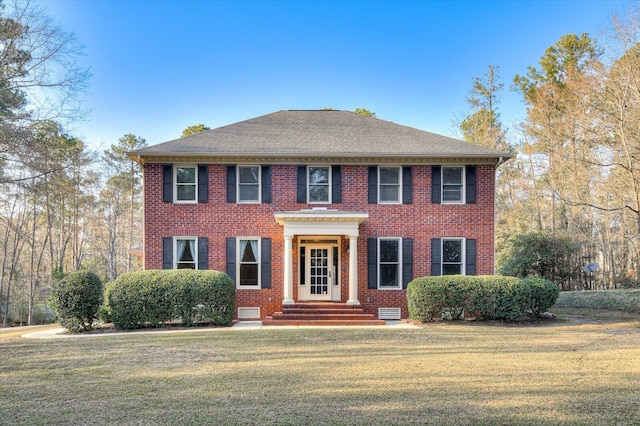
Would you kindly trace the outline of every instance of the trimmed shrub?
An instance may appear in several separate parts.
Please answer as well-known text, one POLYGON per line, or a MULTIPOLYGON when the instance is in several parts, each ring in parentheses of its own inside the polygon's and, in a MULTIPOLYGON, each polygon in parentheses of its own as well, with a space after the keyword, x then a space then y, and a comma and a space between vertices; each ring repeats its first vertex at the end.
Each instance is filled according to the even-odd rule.
POLYGON ((558 298, 560 292, 558 287, 552 282, 543 278, 527 277, 522 280, 530 287, 531 297, 529 307, 534 315, 539 316, 547 311, 550 307, 554 305, 558 298))
POLYGON ((496 276, 473 276, 451 275, 418 278, 409 283, 407 290, 408 309, 410 318, 424 322, 440 317, 444 319, 456 319, 473 317, 479 320, 504 320, 511 321, 523 319, 527 308, 530 303, 530 293, 529 286, 519 279, 514 277, 496 276))
POLYGON ((128 329, 147 327, 159 327, 171 322, 180 321, 182 325, 189 326, 206 321, 216 325, 230 326, 233 320, 235 304, 235 285, 229 276, 221 272, 204 270, 185 270, 155 270, 135 272, 122 275, 109 285, 108 298, 111 319, 117 328, 128 329))
POLYGON ((73 332, 84 331, 91 329, 94 321, 97 317, 97 313, 103 302, 103 285, 99 277, 92 272, 84 271, 79 271, 67 275, 55 285, 53 294, 55 309, 62 326, 73 332))

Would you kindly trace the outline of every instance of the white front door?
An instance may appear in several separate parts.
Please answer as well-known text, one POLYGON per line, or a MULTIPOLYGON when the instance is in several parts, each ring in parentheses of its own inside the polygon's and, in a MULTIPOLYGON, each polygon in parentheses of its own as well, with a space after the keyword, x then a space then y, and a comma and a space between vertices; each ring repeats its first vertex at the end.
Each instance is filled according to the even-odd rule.
POLYGON ((332 264, 329 247, 312 247, 309 248, 308 270, 309 284, 309 299, 314 300, 331 300, 331 292, 332 264))
POLYGON ((306 292, 306 300, 327 301, 335 300, 340 301, 340 293, 339 282, 337 274, 338 260, 338 246, 329 245, 310 244, 305 246, 304 251, 304 278, 301 280, 300 293, 303 299, 306 292))

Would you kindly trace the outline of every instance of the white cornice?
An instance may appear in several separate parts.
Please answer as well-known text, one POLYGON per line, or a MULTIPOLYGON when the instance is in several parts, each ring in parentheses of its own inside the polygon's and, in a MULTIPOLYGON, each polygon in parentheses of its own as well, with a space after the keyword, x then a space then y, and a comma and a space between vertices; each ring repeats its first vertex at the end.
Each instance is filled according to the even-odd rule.
MULTIPOLYGON (((450 155, 421 157, 417 156, 408 157, 394 156, 371 156, 361 157, 355 156, 351 157, 343 156, 262 156, 254 155, 232 156, 190 155, 165 155, 153 156, 146 155, 130 157, 139 164, 166 163, 222 164, 252 163, 257 164, 309 164, 322 162, 328 164, 350 165, 395 164, 420 165, 461 164, 490 165, 497 166, 502 158, 490 157, 455 156, 450 155)), ((506 155, 503 159, 507 159, 506 155)))

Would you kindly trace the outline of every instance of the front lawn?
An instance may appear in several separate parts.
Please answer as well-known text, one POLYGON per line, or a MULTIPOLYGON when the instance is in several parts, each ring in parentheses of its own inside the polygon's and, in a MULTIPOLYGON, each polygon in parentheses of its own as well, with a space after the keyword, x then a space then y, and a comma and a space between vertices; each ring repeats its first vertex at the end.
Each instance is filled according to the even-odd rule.
POLYGON ((229 424, 258 425, 443 424, 448 425, 639 424, 640 416, 640 315, 618 312, 552 309, 559 319, 529 325, 517 324, 450 322, 429 324, 417 329, 359 328, 329 329, 196 330, 188 333, 103 335, 53 340, 34 340, 17 337, 17 333, 0 333, 0 424, 229 424))

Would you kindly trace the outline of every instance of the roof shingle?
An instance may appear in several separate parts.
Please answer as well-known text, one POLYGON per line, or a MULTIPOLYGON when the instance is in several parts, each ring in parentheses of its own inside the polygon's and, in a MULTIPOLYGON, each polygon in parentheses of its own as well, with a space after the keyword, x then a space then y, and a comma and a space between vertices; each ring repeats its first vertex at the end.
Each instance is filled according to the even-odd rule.
POLYGON ((511 155, 429 132, 358 114, 348 111, 326 110, 309 111, 289 110, 276 112, 141 149, 128 154, 135 159, 166 156, 217 157, 299 157, 355 157, 434 158, 475 158, 490 159, 509 158, 511 155))

